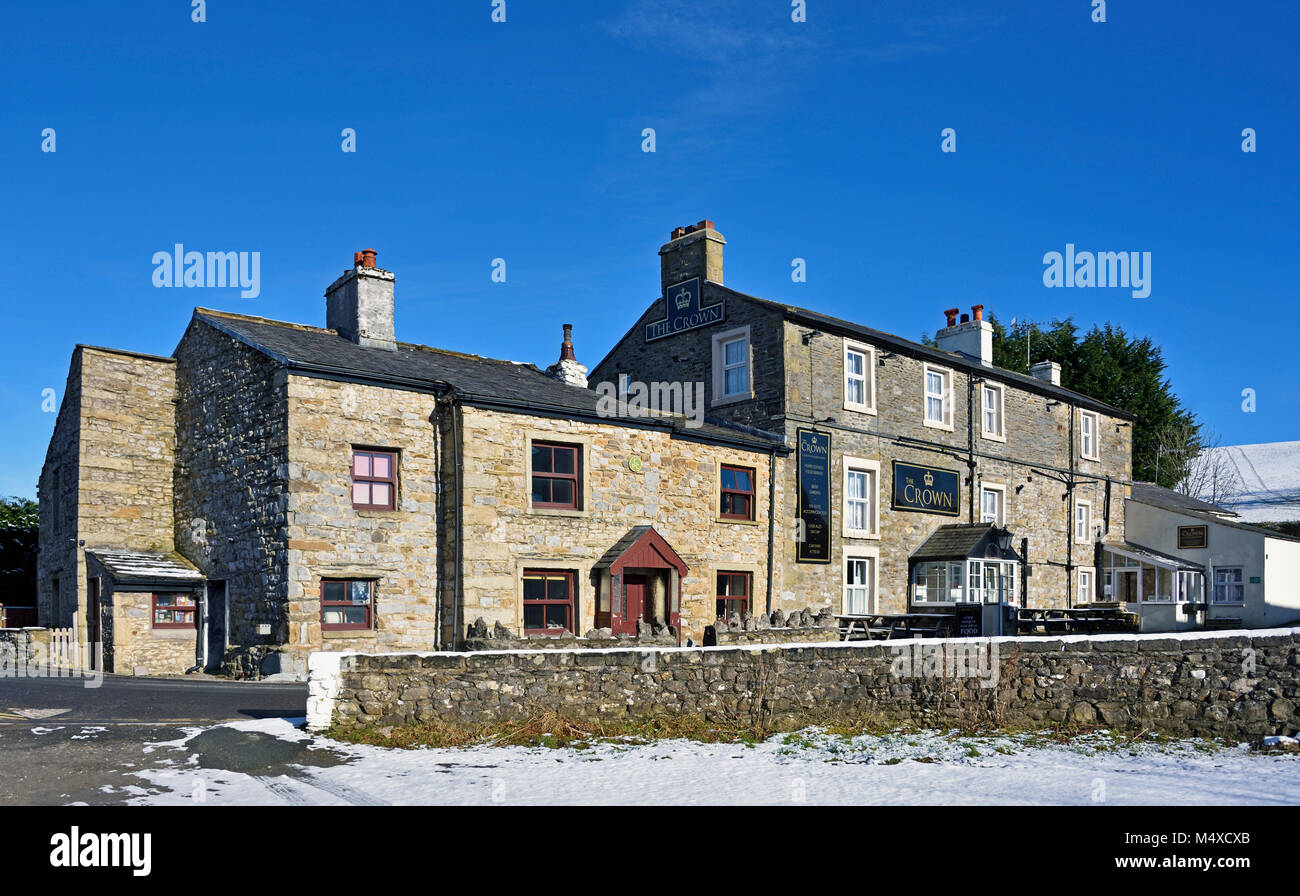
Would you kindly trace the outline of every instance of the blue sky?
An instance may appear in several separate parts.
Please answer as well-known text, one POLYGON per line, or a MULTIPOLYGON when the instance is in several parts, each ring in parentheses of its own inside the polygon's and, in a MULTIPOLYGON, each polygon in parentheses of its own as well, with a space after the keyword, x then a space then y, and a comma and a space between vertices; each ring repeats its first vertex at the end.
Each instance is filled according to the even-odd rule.
POLYGON ((1300 123, 1295 56, 1300 18, 1288 2, 1109 2, 1105 24, 1091 22, 1091 0, 872 3, 807 0, 807 22, 792 23, 789 0, 506 1, 507 22, 491 22, 492 0, 429 3, 209 0, 204 23, 191 22, 191 0, 27 5, 10 8, 0 46, 0 143, 8 325, 0 330, 0 406, 10 436, 0 443, 0 493, 32 496, 55 415, 41 411, 43 388, 63 392, 72 347, 78 342, 170 355, 196 305, 324 325, 323 289, 367 246, 396 274, 399 339, 546 365, 557 357, 560 323, 573 321, 579 360, 594 365, 659 291, 657 250, 672 227, 709 217, 728 240, 725 281, 735 289, 824 311, 915 339, 942 326, 942 308, 983 303, 1002 319, 1073 317, 1082 329, 1108 320, 1162 344, 1177 393, 1229 443, 1300 439, 1300 394, 1290 356, 1296 323, 1300 123), (192 249, 261 252, 261 296, 245 300, 233 289, 154 289, 152 255, 179 242, 192 249), (1152 252, 1152 295, 1139 300, 1123 289, 1046 289, 1042 255, 1070 243, 1087 250, 1152 252), (791 259, 807 259, 807 283, 791 282, 791 259), (957 153, 940 152, 940 131, 956 129, 957 153), (1240 151, 1244 127, 1257 130, 1258 152, 1240 151), (507 282, 491 282, 492 258, 507 260, 507 282), (357 130, 357 153, 341 152, 343 128, 357 130), (656 153, 642 153, 642 128, 656 129, 656 153), (57 152, 41 152, 43 128, 55 128, 57 152), (1256 389, 1257 412, 1242 412, 1242 389, 1256 389))

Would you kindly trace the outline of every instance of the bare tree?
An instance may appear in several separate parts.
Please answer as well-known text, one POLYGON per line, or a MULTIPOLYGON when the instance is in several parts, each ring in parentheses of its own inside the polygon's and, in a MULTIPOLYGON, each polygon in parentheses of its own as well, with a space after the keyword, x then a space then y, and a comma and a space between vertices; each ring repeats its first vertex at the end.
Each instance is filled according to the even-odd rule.
POLYGON ((1238 469, 1223 446, 1217 432, 1202 432, 1202 448, 1187 464, 1176 490, 1181 493, 1215 505, 1230 508, 1235 499, 1241 494, 1243 485, 1238 469))

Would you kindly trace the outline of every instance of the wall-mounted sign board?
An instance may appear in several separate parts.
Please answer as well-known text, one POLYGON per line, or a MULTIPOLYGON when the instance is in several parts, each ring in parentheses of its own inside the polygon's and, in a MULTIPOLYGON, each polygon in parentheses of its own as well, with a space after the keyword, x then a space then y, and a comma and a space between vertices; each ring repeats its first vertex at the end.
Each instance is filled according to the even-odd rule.
POLYGON ((1206 525, 1178 527, 1178 549, 1198 549, 1207 547, 1208 541, 1208 528, 1206 525))
POLYGON ((957 471, 940 468, 894 461, 894 471, 892 505, 893 509, 934 514, 955 517, 960 515, 960 475, 957 471))
POLYGON ((647 342, 717 323, 724 319, 725 306, 721 301, 709 306, 702 306, 702 283, 699 277, 669 286, 665 291, 666 319, 645 325, 645 338, 647 342))
POLYGON ((831 563, 831 555, 831 434, 800 428, 797 432, 798 441, 797 458, 798 516, 800 523, 800 538, 796 546, 796 563, 831 563))

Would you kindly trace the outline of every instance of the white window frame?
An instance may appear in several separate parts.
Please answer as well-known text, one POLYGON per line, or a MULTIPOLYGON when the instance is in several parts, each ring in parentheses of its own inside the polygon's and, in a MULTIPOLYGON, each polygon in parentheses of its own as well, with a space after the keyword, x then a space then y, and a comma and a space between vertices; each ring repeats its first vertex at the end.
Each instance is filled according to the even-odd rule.
POLYGON ((985 381, 981 386, 980 392, 981 398, 981 405, 980 422, 982 438, 1006 443, 1005 385, 985 381), (996 415, 997 429, 991 430, 987 428, 987 416, 990 409, 988 403, 988 391, 994 392, 996 396, 996 415))
POLYGON ((981 523, 991 522, 998 526, 1006 526, 1006 486, 1002 484, 985 482, 980 484, 979 505, 979 514, 981 523), (998 507, 997 518, 991 521, 985 519, 984 508, 984 495, 985 491, 998 494, 998 507))
POLYGON ((1096 581, 1094 568, 1079 568, 1077 574, 1076 603, 1090 603, 1094 601, 1096 596, 1095 585, 1096 581))
POLYGON ((747 400, 754 398, 753 357, 752 344, 749 325, 715 334, 712 339, 713 406, 747 400), (745 356, 744 366, 746 377, 746 391, 731 394, 725 393, 725 345, 742 339, 745 345, 745 356))
POLYGON ((849 616, 849 602, 848 597, 849 587, 848 580, 849 564, 855 562, 866 562, 868 571, 867 593, 867 607, 865 615, 877 613, 879 571, 878 554, 874 552, 865 553, 861 552, 853 553, 846 552, 843 560, 842 571, 841 612, 849 616))
POLYGON ((1099 442, 1100 424, 1100 418, 1097 413, 1088 411, 1080 411, 1079 450, 1081 458, 1096 461, 1100 460, 1099 442), (1092 424, 1091 446, 1089 446, 1086 436, 1084 424, 1085 419, 1090 420, 1092 424))
POLYGON ((1092 531, 1093 527, 1092 510, 1092 501, 1080 499, 1075 502, 1073 523, 1072 527, 1075 543, 1088 544, 1092 543, 1092 531), (1081 509, 1086 510, 1086 521, 1081 533, 1079 524, 1079 513, 1081 509))
POLYGON ((1214 606, 1245 606, 1245 592, 1246 578, 1243 566, 1215 566, 1212 571, 1211 600, 1214 606), (1220 587, 1223 587, 1225 596, 1228 588, 1235 587, 1240 589, 1241 598, 1237 600, 1219 599, 1220 587), (1235 571, 1239 574, 1239 581, 1219 583, 1219 573, 1235 571))
POLYGON ((874 348, 864 345, 845 341, 844 345, 842 366, 843 370, 844 408, 862 413, 876 414, 876 356, 874 348), (863 403, 857 403, 849 401, 849 354, 861 355, 863 359, 863 403))
POLYGON ((842 535, 847 538, 861 538, 880 539, 879 515, 880 507, 880 461, 855 457, 843 456, 841 484, 842 535), (850 472, 864 472, 868 474, 869 527, 866 531, 850 527, 849 494, 848 485, 850 472))
POLYGON ((922 388, 922 400, 923 426, 953 431, 954 403, 953 373, 951 369, 927 363, 923 365, 922 388), (932 419, 929 414, 929 399, 931 395, 928 388, 928 382, 931 374, 935 374, 941 377, 943 391, 942 402, 942 421, 932 419))

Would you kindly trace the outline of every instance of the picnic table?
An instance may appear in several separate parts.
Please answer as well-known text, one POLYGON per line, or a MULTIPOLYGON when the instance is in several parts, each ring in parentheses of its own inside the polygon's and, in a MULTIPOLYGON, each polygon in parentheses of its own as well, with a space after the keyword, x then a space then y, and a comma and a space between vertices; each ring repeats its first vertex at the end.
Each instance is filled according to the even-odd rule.
POLYGON ((1083 606, 1071 608, 1019 608, 1017 612, 1017 627, 1019 634, 1034 633, 1040 630, 1045 634, 1068 633, 1089 633, 1103 631, 1122 631, 1129 625, 1128 614, 1118 607, 1098 607, 1083 606))
POLYGON ((882 640, 913 637, 937 637, 955 630, 956 616, 952 614, 934 613, 904 613, 900 614, 848 614, 835 616, 840 625, 841 640, 882 640))

